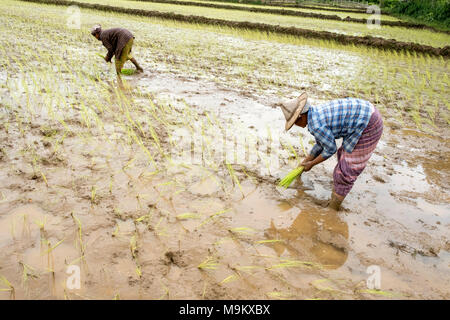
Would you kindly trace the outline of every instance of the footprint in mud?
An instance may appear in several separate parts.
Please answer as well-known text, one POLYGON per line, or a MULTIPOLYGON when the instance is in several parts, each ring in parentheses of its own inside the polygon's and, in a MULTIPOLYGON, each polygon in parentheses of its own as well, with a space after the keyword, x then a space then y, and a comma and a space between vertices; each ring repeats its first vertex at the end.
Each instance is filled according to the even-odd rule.
POLYGON ((182 259, 182 252, 178 251, 168 251, 165 253, 165 257, 164 264, 169 265, 173 264, 179 267, 184 267, 187 265, 186 264, 182 259))

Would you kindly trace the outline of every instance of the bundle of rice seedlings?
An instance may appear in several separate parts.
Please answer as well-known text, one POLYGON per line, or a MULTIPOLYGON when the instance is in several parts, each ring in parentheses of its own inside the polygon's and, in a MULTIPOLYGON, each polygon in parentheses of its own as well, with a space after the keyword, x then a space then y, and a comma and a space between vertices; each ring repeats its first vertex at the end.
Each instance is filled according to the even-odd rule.
POLYGON ((134 69, 122 69, 121 72, 124 76, 125 75, 129 76, 134 74, 136 70, 134 69))
POLYGON ((289 187, 295 179, 301 175, 305 167, 301 166, 297 168, 288 173, 279 183, 278 185, 281 187, 284 187, 285 189, 289 187))

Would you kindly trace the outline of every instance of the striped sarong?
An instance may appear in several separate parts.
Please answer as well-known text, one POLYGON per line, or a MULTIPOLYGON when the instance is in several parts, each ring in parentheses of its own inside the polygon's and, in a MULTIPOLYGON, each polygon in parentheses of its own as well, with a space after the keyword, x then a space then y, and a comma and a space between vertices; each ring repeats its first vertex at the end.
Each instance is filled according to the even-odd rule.
POLYGON ((362 173, 378 142, 382 134, 383 128, 383 123, 381 115, 378 109, 374 108, 374 112, 372 114, 368 124, 351 153, 346 152, 342 147, 339 148, 337 154, 338 162, 334 170, 333 178, 334 180, 334 190, 337 194, 345 197, 351 190, 358 176, 362 173))

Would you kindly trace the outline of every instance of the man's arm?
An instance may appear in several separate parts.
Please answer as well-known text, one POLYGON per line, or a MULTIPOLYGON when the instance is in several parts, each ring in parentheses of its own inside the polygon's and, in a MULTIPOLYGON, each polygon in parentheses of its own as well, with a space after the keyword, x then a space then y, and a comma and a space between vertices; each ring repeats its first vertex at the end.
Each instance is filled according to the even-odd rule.
POLYGON ((314 159, 310 160, 308 159, 312 156, 311 155, 306 158, 302 163, 301 165, 304 167, 304 171, 306 172, 316 165, 326 160, 328 158, 324 158, 321 153, 314 159))
POLYGON ((107 39, 102 39, 102 42, 105 47, 108 51, 106 56, 105 57, 105 61, 107 62, 111 62, 111 60, 114 54, 114 49, 113 47, 107 39))
POLYGON ((114 53, 113 50, 108 48, 108 51, 106 56, 105 57, 105 61, 107 62, 111 62, 111 60, 113 56, 114 53))
POLYGON ((308 171, 314 166, 324 161, 333 155, 336 151, 336 145, 333 133, 328 127, 317 127, 319 128, 314 128, 313 133, 316 139, 316 144, 311 151, 310 155, 303 161, 301 165, 304 166, 304 171, 308 171))

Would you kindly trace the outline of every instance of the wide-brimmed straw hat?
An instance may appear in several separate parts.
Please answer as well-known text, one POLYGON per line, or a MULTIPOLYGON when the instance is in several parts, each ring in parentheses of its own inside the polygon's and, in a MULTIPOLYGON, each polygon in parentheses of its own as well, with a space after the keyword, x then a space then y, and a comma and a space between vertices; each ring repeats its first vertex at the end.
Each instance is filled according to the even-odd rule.
POLYGON ((307 99, 308 97, 306 91, 299 96, 297 98, 282 102, 280 106, 286 119, 285 131, 288 131, 294 124, 300 115, 300 114, 305 113, 309 110, 309 104, 307 104, 307 99))

